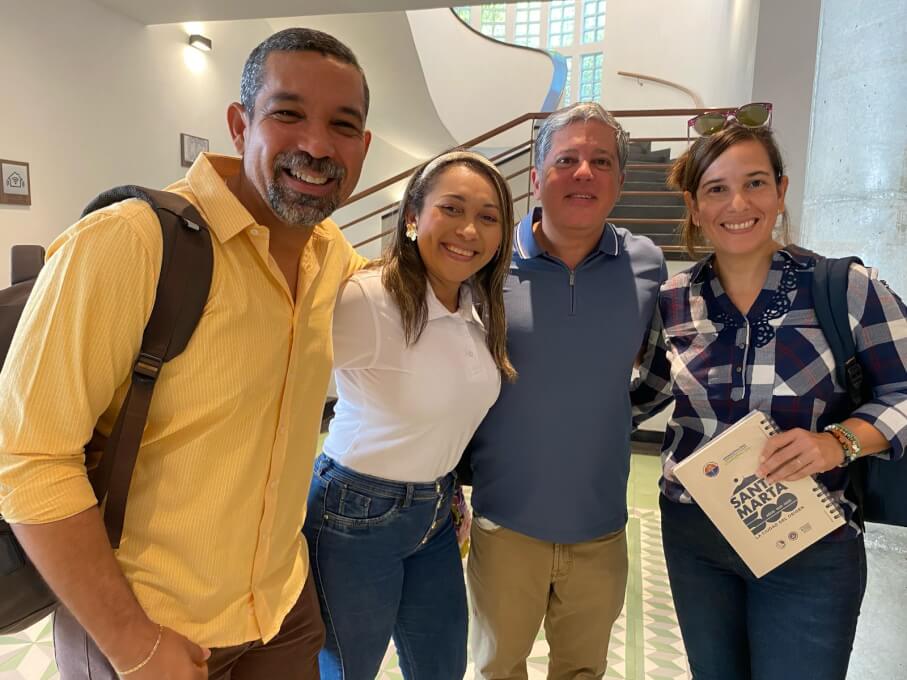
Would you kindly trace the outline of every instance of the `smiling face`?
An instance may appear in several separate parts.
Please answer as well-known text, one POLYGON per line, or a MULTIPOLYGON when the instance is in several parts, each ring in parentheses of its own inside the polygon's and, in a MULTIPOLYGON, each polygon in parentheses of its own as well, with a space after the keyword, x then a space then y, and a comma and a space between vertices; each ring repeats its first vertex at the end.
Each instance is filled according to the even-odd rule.
POLYGON ((786 175, 777 182, 769 156, 764 146, 756 140, 748 140, 732 145, 712 162, 702 175, 694 198, 690 192, 684 192, 684 199, 694 223, 699 225, 703 234, 712 244, 718 256, 727 255, 739 256, 774 250, 773 231, 777 217, 784 209, 784 199, 788 181, 786 175))
POLYGON ((544 160, 541 170, 531 169, 531 177, 535 197, 542 203, 545 228, 564 233, 579 231, 600 230, 619 197, 624 178, 619 166, 618 148, 615 130, 599 120, 572 123, 552 134, 550 151, 544 160))
POLYGON ((238 197, 259 223, 271 226, 277 223, 293 226, 311 226, 325 219, 351 194, 358 180, 371 137, 365 129, 364 85, 361 75, 355 66, 313 51, 275 51, 268 56, 262 81, 253 112, 245 112, 238 103, 230 107, 228 119, 236 148, 243 158, 238 197))
POLYGON ((502 211, 499 198, 493 184, 484 175, 463 164, 455 164, 441 171, 426 194, 420 211, 407 215, 407 222, 416 224, 418 250, 435 293, 441 301, 456 299, 460 284, 468 280, 492 260, 499 248, 503 237, 502 211))

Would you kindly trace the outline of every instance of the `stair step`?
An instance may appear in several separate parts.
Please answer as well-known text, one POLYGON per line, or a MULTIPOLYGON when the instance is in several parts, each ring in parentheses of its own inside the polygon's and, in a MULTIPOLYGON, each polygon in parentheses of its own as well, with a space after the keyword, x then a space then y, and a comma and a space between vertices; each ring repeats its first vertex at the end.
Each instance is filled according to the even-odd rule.
POLYGON ((656 192, 629 192, 625 191, 621 195, 620 199, 617 204, 619 206, 628 205, 651 206, 672 206, 685 207, 682 196, 679 192, 670 192, 666 191, 656 192))
POLYGON ((652 192, 659 191, 668 192, 669 190, 664 181, 639 181, 628 177, 623 186, 624 193, 635 191, 643 191, 652 192))
POLYGON ((695 260, 691 260, 689 254, 684 250, 670 250, 662 246, 664 256, 666 261, 678 261, 695 262, 695 260))
POLYGON ((675 234, 662 234, 646 232, 647 233, 637 232, 633 232, 646 237, 653 241, 657 246, 663 246, 680 245, 679 237, 675 234))
POLYGON ((676 240, 679 238, 679 225, 663 224, 628 224, 620 225, 618 221, 609 219, 609 221, 614 221, 618 226, 622 226, 635 233, 645 235, 650 235, 655 234, 664 236, 668 236, 676 240))
POLYGON ((648 170, 646 169, 656 170, 661 169, 668 170, 672 167, 673 163, 651 162, 628 162, 625 167, 626 170, 648 170))
POLYGON ((685 212, 685 208, 682 203, 679 205, 650 205, 628 204, 619 203, 611 210, 610 217, 631 218, 638 218, 642 219, 653 218, 659 218, 679 220, 684 218, 685 212))
POLYGON ((670 149, 661 149, 653 151, 646 151, 631 147, 628 160, 634 162, 652 162, 665 163, 670 162, 670 149))
POLYGON ((641 182, 665 182, 667 178, 668 172, 667 170, 647 170, 634 169, 626 171, 626 181, 641 182))

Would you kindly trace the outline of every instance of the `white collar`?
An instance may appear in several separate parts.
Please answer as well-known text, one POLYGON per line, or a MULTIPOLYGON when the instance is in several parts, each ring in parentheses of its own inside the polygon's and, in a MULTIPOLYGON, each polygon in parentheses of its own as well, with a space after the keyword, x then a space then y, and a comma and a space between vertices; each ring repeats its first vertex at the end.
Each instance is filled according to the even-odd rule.
POLYGON ((475 323, 480 327, 484 326, 474 304, 472 288, 469 284, 461 284, 459 291, 458 309, 451 313, 438 299, 430 283, 427 282, 426 300, 428 307, 428 322, 442 317, 460 316, 464 321, 475 323))

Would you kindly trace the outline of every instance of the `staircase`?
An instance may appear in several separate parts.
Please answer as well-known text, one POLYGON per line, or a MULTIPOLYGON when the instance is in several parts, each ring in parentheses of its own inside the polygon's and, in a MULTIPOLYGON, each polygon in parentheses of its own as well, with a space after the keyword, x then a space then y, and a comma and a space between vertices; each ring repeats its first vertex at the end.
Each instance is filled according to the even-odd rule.
POLYGON ((610 214, 609 221, 634 233, 646 236, 663 249, 667 260, 685 260, 690 257, 681 250, 679 238, 679 229, 685 213, 685 208, 681 192, 670 190, 666 185, 666 180, 672 164, 669 149, 651 150, 652 141, 631 141, 624 186, 620 199, 610 214))
MULTIPOLYGON (((669 190, 665 182, 671 166, 670 148, 652 149, 652 142, 687 142, 687 137, 662 136, 631 138, 625 183, 621 197, 608 219, 612 223, 649 238, 662 249, 667 260, 689 261, 690 257, 680 244, 679 233, 685 210, 681 193, 669 190)), ((519 219, 535 206, 529 181, 533 145, 539 124, 549 113, 527 113, 462 144, 458 148, 478 150, 497 163, 507 178, 513 191, 515 214, 519 219), (502 150, 494 141, 506 132, 511 140, 510 132, 522 127, 526 130, 523 142, 502 150)), ((357 249, 370 248, 362 253, 371 258, 380 253, 380 241, 391 233, 398 201, 390 198, 396 186, 401 194, 403 183, 415 168, 411 168, 352 196, 345 205, 344 210, 370 196, 373 203, 365 213, 340 226, 344 230, 354 227, 361 233, 372 234, 364 238, 357 235, 349 238, 357 249), (387 196, 387 203, 377 200, 387 196)), ((630 121, 637 118, 669 118, 669 128, 679 128, 679 123, 671 123, 670 119, 687 118, 706 112, 729 110, 725 108, 610 111, 616 118, 630 121)), ((709 252, 708 248, 697 248, 696 258, 709 252)))

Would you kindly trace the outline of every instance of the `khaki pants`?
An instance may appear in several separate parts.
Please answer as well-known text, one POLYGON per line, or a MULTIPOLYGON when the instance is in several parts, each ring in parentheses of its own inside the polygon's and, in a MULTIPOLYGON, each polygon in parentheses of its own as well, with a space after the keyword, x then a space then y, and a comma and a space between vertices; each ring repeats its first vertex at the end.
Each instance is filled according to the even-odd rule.
POLYGON ((527 680, 526 662, 543 619, 550 650, 548 680, 589 680, 603 678, 611 629, 623 606, 627 577, 627 547, 624 529, 591 541, 575 544, 556 544, 538 540, 504 528, 484 529, 477 520, 473 522, 467 573, 472 605, 472 629, 471 645, 477 680, 527 680))
MULTIPOLYGON (((230 647, 212 649, 208 664, 209 680, 319 680, 318 654, 324 642, 325 632, 313 579, 309 577, 300 597, 285 618, 278 634, 265 645, 258 641, 230 647)), ((60 606, 54 616, 54 636, 55 654, 61 680, 118 680, 118 675, 85 631, 69 611, 60 606)))

